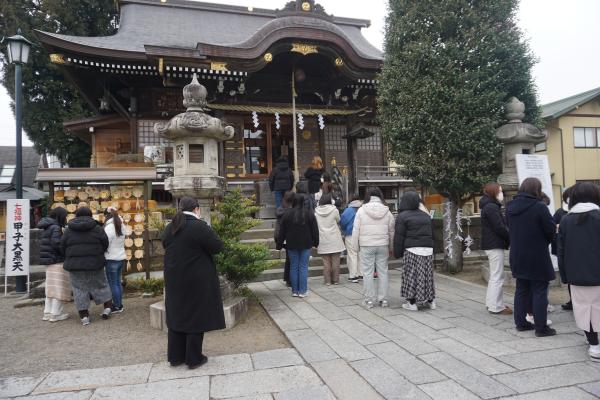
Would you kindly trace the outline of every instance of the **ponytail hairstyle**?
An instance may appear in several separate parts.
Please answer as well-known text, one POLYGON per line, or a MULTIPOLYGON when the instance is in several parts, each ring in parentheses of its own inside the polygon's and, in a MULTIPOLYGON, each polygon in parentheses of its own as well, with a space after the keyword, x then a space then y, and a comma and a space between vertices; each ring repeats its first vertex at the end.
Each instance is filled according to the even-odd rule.
POLYGON ((120 217, 116 208, 109 206, 105 211, 105 215, 106 221, 113 220, 113 225, 115 226, 115 230, 117 237, 118 237, 123 235, 122 228, 122 222, 120 217))
POLYGON ((193 198, 187 196, 180 199, 179 204, 179 209, 172 222, 172 232, 175 236, 179 230, 185 226, 186 222, 186 217, 184 212, 191 212, 197 208, 199 208, 199 204, 197 200, 193 198))

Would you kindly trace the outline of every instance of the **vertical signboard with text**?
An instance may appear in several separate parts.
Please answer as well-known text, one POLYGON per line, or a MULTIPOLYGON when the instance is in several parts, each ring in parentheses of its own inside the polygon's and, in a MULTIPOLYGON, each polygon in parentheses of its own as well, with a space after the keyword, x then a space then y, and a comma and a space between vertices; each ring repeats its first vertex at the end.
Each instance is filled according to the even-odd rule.
MULTIPOLYGON (((27 199, 7 199, 6 226, 6 238, 5 277, 14 276, 29 276, 30 230, 30 201, 27 199)), ((6 291, 6 277, 5 279, 5 293, 6 291)))
POLYGON ((516 163, 519 186, 527 177, 534 177, 539 179, 542 184, 542 190, 550 199, 550 203, 549 208, 551 213, 553 214, 555 210, 555 204, 554 200, 551 176, 549 166, 548 157, 545 155, 516 154, 516 163))

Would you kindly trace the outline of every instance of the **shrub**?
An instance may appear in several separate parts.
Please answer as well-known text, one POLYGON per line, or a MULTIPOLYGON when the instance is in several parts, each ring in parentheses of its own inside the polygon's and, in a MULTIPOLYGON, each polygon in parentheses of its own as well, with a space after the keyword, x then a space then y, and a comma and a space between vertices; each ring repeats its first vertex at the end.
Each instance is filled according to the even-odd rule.
POLYGON ((212 227, 224 243, 224 250, 214 258, 218 271, 226 277, 237 288, 253 280, 272 265, 268 248, 260 244, 239 243, 242 233, 259 224, 259 220, 252 218, 250 215, 258 211, 259 207, 255 205, 254 200, 243 196, 241 190, 237 189, 226 194, 221 202, 216 207, 217 213, 212 216, 212 227))
POLYGON ((146 292, 152 292, 155 296, 163 294, 164 284, 164 278, 154 278, 146 279, 141 277, 134 280, 128 282, 128 286, 135 290, 146 292))

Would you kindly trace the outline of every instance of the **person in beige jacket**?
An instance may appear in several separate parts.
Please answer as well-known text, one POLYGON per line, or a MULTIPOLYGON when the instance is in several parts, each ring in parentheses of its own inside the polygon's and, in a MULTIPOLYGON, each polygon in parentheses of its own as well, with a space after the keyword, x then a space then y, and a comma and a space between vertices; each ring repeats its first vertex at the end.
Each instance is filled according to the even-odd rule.
POLYGON ((383 195, 380 188, 368 188, 363 206, 358 210, 354 222, 352 239, 354 248, 359 249, 359 256, 363 279, 363 287, 365 296, 364 305, 368 308, 372 308, 376 300, 381 307, 388 307, 388 258, 393 245, 394 229, 395 220, 387 205, 383 204, 383 195), (376 267, 379 280, 377 294, 374 285, 374 273, 376 267))
POLYGON ((315 210, 315 216, 317 221, 319 232, 319 245, 317 249, 318 254, 322 256, 324 267, 324 283, 329 286, 332 282, 335 285, 339 284, 340 260, 341 253, 345 248, 339 224, 340 220, 339 210, 332 204, 332 197, 330 193, 323 193, 319 201, 319 205, 315 210))

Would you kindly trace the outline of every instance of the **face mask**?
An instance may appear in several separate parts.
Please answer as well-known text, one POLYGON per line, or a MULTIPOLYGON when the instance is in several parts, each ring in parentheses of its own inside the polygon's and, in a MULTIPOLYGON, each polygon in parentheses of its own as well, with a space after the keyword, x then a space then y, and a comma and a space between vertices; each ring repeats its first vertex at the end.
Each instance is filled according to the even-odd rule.
POLYGON ((502 203, 504 199, 504 197, 503 192, 499 192, 496 198, 498 202, 502 203))

